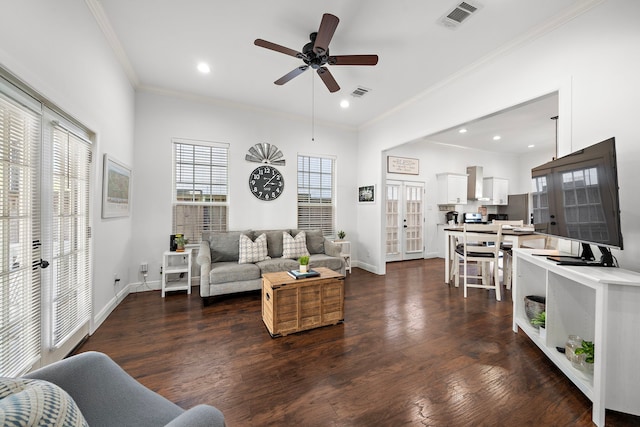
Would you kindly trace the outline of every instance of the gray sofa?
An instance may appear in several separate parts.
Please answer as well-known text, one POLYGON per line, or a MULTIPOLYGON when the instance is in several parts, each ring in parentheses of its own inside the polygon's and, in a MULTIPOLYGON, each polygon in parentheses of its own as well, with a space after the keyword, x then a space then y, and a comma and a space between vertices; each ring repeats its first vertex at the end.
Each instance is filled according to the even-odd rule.
POLYGON ((201 404, 185 410, 143 385, 132 377, 104 353, 90 351, 78 354, 36 370, 19 378, 0 378, 0 417, 9 425, 26 425, 21 423, 29 421, 32 425, 93 426, 155 426, 225 427, 224 415, 213 406, 201 404))
MULTIPOLYGON (((294 237, 302 230, 290 229, 258 230, 236 231, 204 233, 197 257, 197 262, 200 266, 200 295, 207 304, 210 297, 227 294, 261 289, 262 281, 261 277, 263 273, 291 270, 299 268, 297 259, 283 258, 283 231, 294 237), (239 263, 239 253, 240 237, 243 233, 253 241, 264 233, 266 237, 268 254, 269 258, 255 263, 239 263)), ((321 230, 305 230, 307 249, 310 255, 309 268, 325 267, 345 275, 345 263, 340 254, 340 247, 322 236, 321 230)))

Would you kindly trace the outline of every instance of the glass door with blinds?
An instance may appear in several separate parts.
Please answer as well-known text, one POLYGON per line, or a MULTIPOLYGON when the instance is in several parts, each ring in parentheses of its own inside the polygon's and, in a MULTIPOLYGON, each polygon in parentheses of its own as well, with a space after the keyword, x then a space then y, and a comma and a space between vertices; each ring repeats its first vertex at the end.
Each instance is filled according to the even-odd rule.
POLYGON ((43 244, 42 248, 43 258, 49 262, 50 267, 42 271, 45 293, 44 298, 47 316, 44 320, 45 342, 48 351, 45 358, 46 363, 63 358, 89 331, 89 322, 91 314, 91 279, 89 211, 90 207, 91 145, 87 138, 69 124, 63 122, 59 118, 46 113, 44 126, 45 141, 43 169, 42 202, 43 225, 42 230, 43 244))
POLYGON ((386 262, 424 258, 424 184, 406 181, 387 181, 386 185, 385 200, 386 233, 386 262))
POLYGON ((91 144, 70 126, 66 128, 35 98, 0 78, 0 367, 0 376, 15 376, 62 358, 88 333, 91 313, 91 275, 89 213, 91 189, 90 176, 91 144))
POLYGON ((18 376, 39 362, 42 349, 41 338, 41 303, 40 262, 39 187, 39 177, 41 133, 41 107, 2 83, 0 78, 0 293, 0 376, 18 376))

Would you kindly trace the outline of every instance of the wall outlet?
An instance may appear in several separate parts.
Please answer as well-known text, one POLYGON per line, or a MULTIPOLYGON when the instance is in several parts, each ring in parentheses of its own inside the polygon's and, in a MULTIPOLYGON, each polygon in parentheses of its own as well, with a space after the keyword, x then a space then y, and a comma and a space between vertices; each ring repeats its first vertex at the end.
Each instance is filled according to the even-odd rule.
POLYGON ((140 272, 145 273, 149 272, 148 271, 148 263, 146 262, 142 262, 140 266, 140 272))

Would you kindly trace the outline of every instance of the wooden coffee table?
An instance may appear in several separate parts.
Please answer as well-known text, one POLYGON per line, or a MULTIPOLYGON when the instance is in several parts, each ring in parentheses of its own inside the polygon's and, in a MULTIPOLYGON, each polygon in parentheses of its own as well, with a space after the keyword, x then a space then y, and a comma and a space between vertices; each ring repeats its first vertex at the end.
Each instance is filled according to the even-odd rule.
POLYGON ((344 321, 344 276, 328 268, 319 267, 312 269, 320 273, 320 276, 303 279, 293 279, 287 272, 263 273, 262 298, 262 319, 272 337, 284 336, 293 333, 324 326, 337 324, 344 321))

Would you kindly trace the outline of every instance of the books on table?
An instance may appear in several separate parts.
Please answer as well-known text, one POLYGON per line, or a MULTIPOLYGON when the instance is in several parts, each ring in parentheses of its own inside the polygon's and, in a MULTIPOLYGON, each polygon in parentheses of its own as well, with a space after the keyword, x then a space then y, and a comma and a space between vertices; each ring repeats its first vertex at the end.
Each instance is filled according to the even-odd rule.
POLYGON ((297 279, 307 278, 320 276, 320 273, 314 270, 310 269, 309 271, 304 273, 299 270, 290 270, 286 272, 292 277, 292 278, 297 279))

